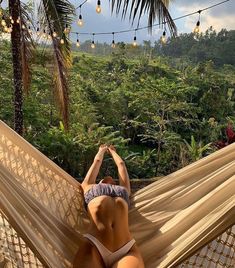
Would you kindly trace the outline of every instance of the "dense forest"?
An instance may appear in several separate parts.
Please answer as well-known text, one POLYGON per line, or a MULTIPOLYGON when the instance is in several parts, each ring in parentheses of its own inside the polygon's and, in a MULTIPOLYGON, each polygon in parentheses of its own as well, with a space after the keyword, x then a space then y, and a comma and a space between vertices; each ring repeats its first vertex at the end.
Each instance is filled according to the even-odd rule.
MULTIPOLYGON (((117 45, 113 51, 107 44, 100 44, 91 52, 87 42, 81 45, 80 51, 73 49, 73 64, 69 72, 70 104, 70 124, 69 131, 65 130, 55 105, 51 75, 46 67, 51 64, 51 56, 47 52, 49 48, 38 47, 33 59, 32 80, 30 92, 24 96, 24 137, 46 155, 75 177, 80 178, 84 176, 100 143, 114 144, 126 162, 131 178, 148 178, 168 174, 218 149, 215 145, 220 141, 226 141, 225 129, 228 121, 235 122, 235 51, 235 31, 229 31, 223 30, 217 34, 213 29, 209 29, 206 33, 195 38, 190 34, 181 35, 175 39, 170 39, 164 47, 157 41, 152 48, 151 43, 146 41, 136 49, 122 43, 117 45), (105 46, 105 56, 102 55, 105 46)), ((0 42, 0 118, 12 127, 13 115, 12 65, 10 43, 4 40, 0 42)), ((110 158, 106 157, 102 170, 101 175, 113 174, 115 168, 110 158)))

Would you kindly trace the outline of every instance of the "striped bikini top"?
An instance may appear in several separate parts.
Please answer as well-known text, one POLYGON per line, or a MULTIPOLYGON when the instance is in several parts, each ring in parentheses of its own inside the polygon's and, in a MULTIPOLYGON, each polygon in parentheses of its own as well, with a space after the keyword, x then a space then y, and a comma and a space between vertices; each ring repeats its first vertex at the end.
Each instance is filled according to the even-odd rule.
POLYGON ((86 208, 91 200, 99 196, 106 195, 106 196, 115 197, 120 197, 124 199, 127 203, 129 207, 129 204, 130 206, 129 195, 125 187, 117 185, 108 184, 104 183, 100 183, 92 186, 84 195, 85 202, 86 208))

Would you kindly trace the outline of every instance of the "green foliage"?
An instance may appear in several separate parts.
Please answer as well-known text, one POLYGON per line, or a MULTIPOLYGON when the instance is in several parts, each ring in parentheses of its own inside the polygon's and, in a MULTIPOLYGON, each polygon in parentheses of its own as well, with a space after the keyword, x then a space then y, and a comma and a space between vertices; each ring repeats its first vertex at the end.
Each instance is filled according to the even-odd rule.
MULTIPOLYGON (((121 44, 110 57, 98 57, 83 53, 74 53, 73 66, 69 72, 70 104, 70 131, 64 131, 64 126, 60 123, 61 119, 55 107, 55 101, 51 92, 52 84, 50 76, 45 67, 51 60, 50 54, 40 57, 33 63, 33 74, 30 95, 24 96, 25 100, 24 114, 25 122, 25 138, 33 144, 73 176, 80 178, 84 177, 91 163, 99 145, 103 143, 114 144, 126 162, 131 178, 145 178, 164 175, 168 174, 214 151, 212 144, 220 140, 226 140, 224 129, 228 119, 235 121, 234 107, 235 91, 235 68, 230 65, 225 65, 218 69, 212 61, 203 62, 193 65, 187 60, 180 59, 167 61, 164 57, 152 58, 150 43, 144 42, 144 52, 134 59, 129 57, 131 53, 127 45, 121 44)), ((12 106, 12 78, 10 49, 8 42, 0 42, 0 49, 5 52, 0 54, 0 118, 12 126, 13 121, 12 106)), ((101 171, 100 176, 109 175, 117 176, 116 166, 108 155, 104 160, 101 171)), ((37 48, 37 55, 41 55, 41 48, 37 48)))
POLYGON ((202 158, 205 153, 213 149, 211 145, 212 145, 211 143, 204 145, 203 145, 202 141, 196 142, 194 136, 191 136, 191 141, 190 145, 185 139, 184 141, 187 147, 191 157, 192 161, 196 161, 202 158))

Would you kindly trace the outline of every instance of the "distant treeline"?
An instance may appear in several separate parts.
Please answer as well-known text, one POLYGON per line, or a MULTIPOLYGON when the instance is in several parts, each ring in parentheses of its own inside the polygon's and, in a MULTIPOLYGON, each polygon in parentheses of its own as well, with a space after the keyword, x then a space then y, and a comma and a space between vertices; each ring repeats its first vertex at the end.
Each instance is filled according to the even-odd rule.
MULTIPOLYGON (((192 33, 186 34, 188 33, 181 34, 175 38, 169 38, 166 44, 162 45, 160 41, 155 41, 154 44, 146 40, 135 49, 131 44, 126 44, 122 42, 117 44, 117 49, 123 50, 128 57, 132 57, 149 56, 150 59, 154 59, 155 57, 162 56, 177 58, 183 58, 194 63, 203 62, 210 60, 218 67, 222 66, 225 64, 235 65, 235 30, 228 31, 224 29, 217 33, 211 26, 207 31, 196 36, 192 33)), ((111 55, 114 51, 108 43, 97 43, 95 49, 90 48, 91 41, 88 40, 81 44, 79 49, 74 45, 73 49, 97 55, 111 55)))

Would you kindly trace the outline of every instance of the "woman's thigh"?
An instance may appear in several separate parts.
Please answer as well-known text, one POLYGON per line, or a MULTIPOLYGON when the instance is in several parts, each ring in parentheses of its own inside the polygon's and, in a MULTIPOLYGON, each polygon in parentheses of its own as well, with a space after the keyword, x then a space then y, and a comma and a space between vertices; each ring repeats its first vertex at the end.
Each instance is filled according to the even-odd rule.
POLYGON ((102 259, 98 251, 95 246, 90 243, 87 239, 84 239, 81 243, 78 251, 75 257, 73 264, 73 268, 103 268, 105 267, 103 263, 102 259))
POLYGON ((143 259, 139 250, 135 244, 128 253, 115 263, 112 266, 112 268, 142 268, 146 267, 144 265, 143 259))

